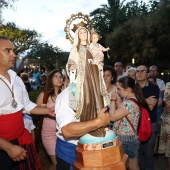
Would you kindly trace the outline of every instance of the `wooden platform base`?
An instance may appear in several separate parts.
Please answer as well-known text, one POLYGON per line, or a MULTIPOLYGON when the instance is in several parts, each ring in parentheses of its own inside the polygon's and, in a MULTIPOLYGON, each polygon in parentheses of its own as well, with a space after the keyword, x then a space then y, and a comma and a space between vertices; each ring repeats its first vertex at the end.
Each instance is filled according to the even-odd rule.
POLYGON ((128 157, 125 153, 124 155, 123 146, 121 142, 118 142, 118 145, 102 149, 103 150, 83 150, 81 146, 81 148, 78 147, 76 150, 76 162, 73 164, 74 170, 126 170, 128 165, 128 157))

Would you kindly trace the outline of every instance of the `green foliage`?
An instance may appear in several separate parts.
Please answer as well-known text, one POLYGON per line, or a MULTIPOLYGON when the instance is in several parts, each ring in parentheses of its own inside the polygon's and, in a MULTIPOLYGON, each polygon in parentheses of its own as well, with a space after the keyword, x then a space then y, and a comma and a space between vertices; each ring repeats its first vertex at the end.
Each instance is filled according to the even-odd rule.
POLYGON ((20 29, 22 28, 17 27, 15 23, 7 23, 7 24, 0 26, 0 35, 4 35, 8 37, 13 43, 15 47, 15 51, 16 55, 17 55, 24 52, 29 49, 31 48, 29 47, 37 46, 38 42, 40 41, 41 35, 39 34, 34 30, 24 29, 20 29))
MULTIPOLYGON (((42 92, 41 89, 36 89, 38 90, 34 90, 29 93, 30 100, 35 103, 36 103, 36 100, 40 93, 42 92)), ((41 116, 37 115, 31 115, 31 116, 33 120, 33 122, 37 129, 37 127, 38 127, 41 116)))
POLYGON ((63 67, 65 66, 67 59, 68 58, 67 53, 62 52, 58 47, 54 47, 51 45, 47 43, 39 43, 36 47, 32 47, 30 51, 29 53, 28 51, 27 58, 28 58, 30 63, 32 63, 40 65, 45 67, 49 70, 53 70, 54 68, 63 67))
POLYGON ((69 53, 70 52, 61 52, 61 54, 60 52, 58 56, 57 54, 57 63, 59 68, 64 69, 65 69, 67 61, 68 61, 69 53))
POLYGON ((35 103, 38 96, 42 91, 40 90, 42 89, 36 89, 38 90, 34 90, 29 93, 30 100, 35 103))
MULTIPOLYGON (((20 29, 22 28, 17 27, 15 23, 8 23, 4 25, 1 25, 0 28, 0 35, 3 35, 8 37, 14 45, 15 49, 15 54, 17 55, 25 52, 31 48, 32 47, 36 47, 40 40, 41 36, 42 35, 38 34, 35 30, 24 29, 20 29)), ((14 66, 14 70, 17 71, 16 64, 14 66)))
POLYGON ((3 8, 7 8, 8 7, 13 8, 14 4, 13 3, 18 0, 0 0, 0 9, 3 8))
MULTIPOLYGON (((121 61, 125 64, 131 61, 134 57, 136 64, 147 64, 145 65, 155 64, 161 67, 169 67, 170 45, 170 0, 164 0, 158 1, 152 0, 147 3, 143 2, 144 1, 139 2, 136 0, 124 4, 124 0, 121 4, 119 0, 108 0, 108 5, 103 5, 89 14, 93 17, 94 26, 95 30, 102 36, 101 44, 105 46, 109 46, 111 50, 109 52, 111 59, 108 63, 113 63, 117 60, 121 61)), ((106 64, 108 62, 106 59, 106 64)))
POLYGON ((94 27, 97 32, 102 36, 102 40, 101 41, 103 45, 104 43, 105 45, 105 41, 102 41, 103 40, 105 40, 106 36, 114 30, 114 28, 118 26, 118 24, 119 24, 123 23, 126 19, 125 12, 126 12, 124 6, 123 7, 124 0, 121 4, 119 0, 108 0, 108 6, 107 4, 101 5, 101 8, 98 8, 89 14, 94 18, 92 18, 94 27))

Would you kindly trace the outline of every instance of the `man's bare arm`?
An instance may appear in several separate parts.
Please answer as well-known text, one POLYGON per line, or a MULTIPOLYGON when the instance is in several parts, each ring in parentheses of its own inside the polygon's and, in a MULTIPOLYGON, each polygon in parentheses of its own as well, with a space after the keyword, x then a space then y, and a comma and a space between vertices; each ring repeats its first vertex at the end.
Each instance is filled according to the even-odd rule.
POLYGON ((74 122, 70 123, 63 127, 62 128, 62 132, 65 138, 81 137, 82 136, 85 134, 86 134, 91 131, 95 130, 101 127, 104 127, 108 125, 110 121, 110 117, 108 113, 105 113, 106 109, 105 107, 104 109, 102 109, 98 115, 99 116, 95 119, 89 121, 81 122, 74 122))

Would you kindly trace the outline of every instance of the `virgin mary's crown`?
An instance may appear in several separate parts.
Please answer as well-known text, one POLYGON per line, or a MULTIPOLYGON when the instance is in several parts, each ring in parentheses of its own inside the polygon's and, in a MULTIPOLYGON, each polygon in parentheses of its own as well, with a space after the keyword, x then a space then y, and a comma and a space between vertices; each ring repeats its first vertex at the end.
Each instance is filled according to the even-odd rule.
POLYGON ((75 33, 76 30, 80 27, 84 27, 90 31, 90 29, 91 31, 93 27, 93 23, 92 21, 89 17, 88 15, 85 15, 80 12, 77 14, 73 14, 70 16, 72 17, 67 20, 66 21, 66 28, 65 26, 64 30, 66 34, 66 39, 69 39, 72 45, 73 41, 73 38, 70 32, 70 30, 71 30, 75 33), (73 28, 71 29, 70 28, 71 25, 73 21, 79 20, 79 21, 81 20, 79 19, 84 20, 76 24, 73 24, 73 28))

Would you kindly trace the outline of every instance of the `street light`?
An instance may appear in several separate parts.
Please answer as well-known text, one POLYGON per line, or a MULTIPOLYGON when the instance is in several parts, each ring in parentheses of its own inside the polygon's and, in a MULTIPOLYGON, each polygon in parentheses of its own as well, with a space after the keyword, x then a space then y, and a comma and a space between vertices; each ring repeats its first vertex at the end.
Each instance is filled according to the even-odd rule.
POLYGON ((41 67, 40 69, 41 65, 40 67, 40 61, 41 57, 37 57, 39 60, 39 71, 41 71, 41 67))
POLYGON ((135 64, 135 60, 136 59, 132 58, 132 64, 135 64))

